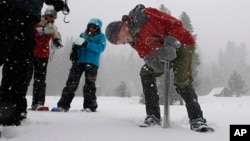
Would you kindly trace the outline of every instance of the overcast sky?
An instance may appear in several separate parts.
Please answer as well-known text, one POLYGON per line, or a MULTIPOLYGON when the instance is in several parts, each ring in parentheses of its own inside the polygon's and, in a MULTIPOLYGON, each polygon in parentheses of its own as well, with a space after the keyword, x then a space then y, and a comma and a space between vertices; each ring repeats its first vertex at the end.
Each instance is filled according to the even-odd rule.
MULTIPOLYGON (((65 18, 71 22, 67 24, 62 22, 63 16, 62 12, 58 14, 58 18, 56 22, 62 34, 63 39, 68 36, 77 36, 85 29, 88 22, 91 17, 100 18, 103 22, 103 26, 102 31, 104 32, 107 24, 112 21, 120 20, 122 15, 127 14, 137 4, 143 4, 147 7, 152 7, 159 8, 160 4, 164 4, 171 12, 173 16, 179 17, 184 10, 189 16, 191 20, 192 24, 194 28, 194 32, 198 35, 198 45, 200 46, 203 56, 207 58, 212 55, 216 55, 221 47, 225 47, 228 40, 233 41, 237 44, 239 44, 243 42, 247 44, 248 48, 250 45, 250 7, 250 0, 68 0, 71 13, 65 18)), ((107 45, 109 46, 113 47, 109 44, 107 45)))

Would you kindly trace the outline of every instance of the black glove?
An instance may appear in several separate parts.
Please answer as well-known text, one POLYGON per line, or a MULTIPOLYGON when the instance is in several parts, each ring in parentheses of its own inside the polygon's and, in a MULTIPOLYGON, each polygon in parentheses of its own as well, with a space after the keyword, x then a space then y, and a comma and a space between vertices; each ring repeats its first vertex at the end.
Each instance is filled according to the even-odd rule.
POLYGON ((86 40, 82 45, 83 47, 87 47, 88 43, 86 40))
POLYGON ((63 47, 63 46, 58 38, 57 38, 52 41, 54 46, 59 49, 63 47))
POLYGON ((157 55, 147 55, 143 58, 144 60, 144 61, 149 67, 153 69, 155 73, 160 73, 164 72, 164 63, 160 61, 157 55))
POLYGON ((58 12, 59 11, 65 11, 69 12, 69 7, 68 6, 64 1, 60 0, 54 0, 53 7, 54 5, 54 9, 58 12))
POLYGON ((158 50, 157 53, 159 60, 164 61, 170 61, 174 60, 177 56, 176 51, 176 49, 180 48, 181 44, 182 45, 178 39, 172 36, 167 36, 164 41, 164 43, 163 47, 158 50))
POLYGON ((78 60, 78 56, 77 47, 79 46, 75 45, 74 45, 70 54, 70 59, 73 63, 74 62, 78 60))

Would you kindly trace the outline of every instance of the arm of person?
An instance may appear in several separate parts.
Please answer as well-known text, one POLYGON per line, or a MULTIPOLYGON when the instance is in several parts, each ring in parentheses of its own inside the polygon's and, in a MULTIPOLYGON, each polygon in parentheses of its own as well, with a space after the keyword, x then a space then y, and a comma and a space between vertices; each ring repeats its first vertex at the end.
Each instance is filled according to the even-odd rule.
POLYGON ((159 60, 164 61, 171 61, 175 59, 177 57, 176 50, 182 46, 181 42, 176 38, 172 36, 166 36, 164 42, 163 47, 158 50, 157 49, 157 53, 159 60))
POLYGON ((91 39, 86 40, 87 44, 87 48, 90 50, 100 53, 104 51, 106 47, 106 39, 104 34, 102 32, 101 34, 95 35, 95 37, 91 39))
POLYGON ((58 12, 59 11, 65 10, 69 11, 69 9, 66 3, 62 0, 45 0, 45 3, 48 5, 53 5, 55 10, 58 12))
POLYGON ((52 37, 52 43, 55 48, 55 49, 59 49, 63 47, 61 37, 60 31, 59 33, 57 26, 53 24, 54 31, 52 37))
POLYGON ((158 56, 155 54, 153 55, 146 55, 143 59, 145 63, 146 64, 151 68, 153 69, 155 73, 160 73, 164 72, 164 64, 163 62, 159 60, 158 56))

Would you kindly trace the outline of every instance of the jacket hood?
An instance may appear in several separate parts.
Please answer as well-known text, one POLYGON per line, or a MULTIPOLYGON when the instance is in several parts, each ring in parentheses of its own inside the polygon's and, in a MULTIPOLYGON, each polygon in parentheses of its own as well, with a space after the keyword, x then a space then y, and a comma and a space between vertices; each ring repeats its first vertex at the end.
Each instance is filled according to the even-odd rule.
POLYGON ((96 18, 94 18, 90 19, 90 21, 88 22, 88 26, 90 24, 94 24, 100 28, 101 30, 102 26, 102 21, 101 20, 96 18))
POLYGON ((88 24, 89 25, 90 24, 94 24, 100 28, 101 30, 102 26, 102 21, 99 19, 94 18, 90 19, 90 20, 88 24))

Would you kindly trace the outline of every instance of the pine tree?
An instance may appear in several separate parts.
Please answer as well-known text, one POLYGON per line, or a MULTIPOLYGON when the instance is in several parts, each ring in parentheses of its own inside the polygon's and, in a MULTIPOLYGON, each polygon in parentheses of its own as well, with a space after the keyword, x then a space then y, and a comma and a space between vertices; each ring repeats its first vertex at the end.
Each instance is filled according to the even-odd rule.
POLYGON ((166 9, 165 5, 161 4, 159 9, 164 12, 170 15, 171 15, 171 11, 167 8, 166 9))
POLYGON ((116 87, 114 91, 116 92, 114 92, 116 96, 123 97, 131 97, 131 93, 130 89, 129 89, 124 81, 123 80, 117 88, 116 87))
POLYGON ((228 82, 228 86, 232 93, 236 94, 237 97, 239 97, 247 92, 249 89, 245 83, 244 79, 243 81, 242 78, 239 73, 235 72, 233 72, 233 73, 230 77, 229 81, 228 82))
MULTIPOLYGON (((219 67, 220 69, 215 73, 220 73, 220 79, 221 79, 219 84, 217 82, 217 85, 225 85, 226 84, 230 76, 236 69, 239 74, 244 75, 244 78, 248 86, 249 84, 250 86, 250 76, 246 74, 248 74, 250 70, 249 68, 250 68, 249 64, 246 62, 248 61, 247 56, 248 56, 247 52, 247 46, 243 43, 239 45, 232 41, 228 41, 224 50, 222 49, 220 50, 218 58, 219 67)), ((213 75, 212 78, 215 78, 213 75)))
MULTIPOLYGON (((192 67, 192 76, 194 77, 194 81, 193 84, 197 91, 198 91, 198 95, 201 90, 199 89, 201 81, 198 76, 199 72, 198 73, 198 68, 200 65, 200 59, 199 55, 197 51, 197 44, 195 47, 195 51, 193 56, 192 67)), ((196 39, 197 39, 197 34, 194 34, 194 29, 191 23, 191 21, 189 17, 186 12, 182 12, 181 16, 180 17, 181 20, 185 28, 191 32, 192 36, 196 39)))

